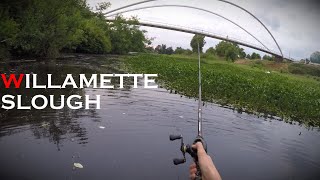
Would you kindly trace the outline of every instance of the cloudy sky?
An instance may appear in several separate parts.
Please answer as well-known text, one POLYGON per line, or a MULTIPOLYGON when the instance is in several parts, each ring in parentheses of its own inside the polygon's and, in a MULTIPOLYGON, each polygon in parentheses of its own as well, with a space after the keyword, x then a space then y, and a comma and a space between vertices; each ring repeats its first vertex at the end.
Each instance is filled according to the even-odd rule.
MULTIPOLYGON (((270 0, 266 1, 262 0, 229 0, 245 8, 255 15, 264 23, 274 36, 278 42, 285 56, 299 60, 302 58, 309 58, 310 54, 316 51, 320 51, 320 2, 303 0, 270 0)), ((207 31, 226 37, 237 39, 261 46, 256 40, 238 27, 222 18, 209 13, 191 9, 178 7, 157 7, 159 8, 148 9, 124 13, 125 17, 137 16, 142 21, 155 22, 165 24, 169 24, 207 31)), ((137 6, 128 8, 129 9, 153 5, 160 5, 164 4, 171 5, 186 5, 205 9, 221 15, 239 24, 265 44, 268 48, 274 51, 279 52, 276 45, 266 30, 253 18, 242 10, 225 3, 220 2, 216 0, 158 0, 158 1, 141 4, 137 6)), ((177 47, 190 48, 190 41, 193 35, 184 33, 147 27, 141 27, 148 31, 148 37, 154 37, 153 45, 164 44, 168 46, 177 47)), ((107 10, 110 10, 133 3, 138 2, 143 0, 88 0, 89 5, 93 7, 100 2, 111 2, 112 6, 107 10)), ((216 45, 220 41, 209 38, 206 38, 206 42, 205 49, 216 45)), ((250 53, 257 50, 245 48, 246 52, 250 53)))

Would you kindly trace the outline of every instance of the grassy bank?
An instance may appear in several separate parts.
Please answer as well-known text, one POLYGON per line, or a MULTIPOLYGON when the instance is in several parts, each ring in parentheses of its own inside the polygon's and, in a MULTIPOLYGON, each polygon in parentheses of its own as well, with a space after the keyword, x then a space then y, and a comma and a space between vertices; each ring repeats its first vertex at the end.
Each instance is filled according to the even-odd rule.
POLYGON ((281 73, 286 73, 288 74, 302 76, 310 78, 316 80, 320 82, 320 66, 312 65, 308 64, 294 63, 290 63, 286 62, 282 63, 278 63, 273 61, 250 60, 240 59, 242 60, 238 60, 234 63, 241 65, 244 65, 264 70, 280 72, 281 73))
MULTIPOLYGON (((270 73, 260 69, 215 59, 208 59, 203 59, 202 74, 203 82, 203 100, 218 103, 224 105, 231 105, 238 109, 250 112, 259 112, 260 114, 276 116, 280 117, 285 120, 292 121, 292 120, 312 126, 320 126, 320 83, 309 78, 303 78, 275 72, 270 73)), ((158 73, 161 84, 167 88, 175 90, 184 95, 191 97, 197 97, 198 93, 197 59, 190 57, 186 57, 159 55, 144 54, 142 55, 128 57, 125 62, 128 68, 132 71, 139 73, 158 73)))

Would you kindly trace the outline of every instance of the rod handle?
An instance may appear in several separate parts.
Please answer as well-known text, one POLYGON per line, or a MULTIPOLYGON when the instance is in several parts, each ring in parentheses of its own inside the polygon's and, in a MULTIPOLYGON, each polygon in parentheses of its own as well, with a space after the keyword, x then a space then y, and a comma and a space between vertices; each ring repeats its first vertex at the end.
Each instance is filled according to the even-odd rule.
POLYGON ((195 180, 202 180, 202 174, 200 169, 199 162, 196 162, 196 166, 197 170, 195 180))
MULTIPOLYGON (((196 174, 195 180, 202 180, 202 175, 201 170, 199 164, 197 152, 197 150, 192 148, 193 147, 189 146, 187 148, 187 152, 192 156, 194 161, 196 164, 197 171, 196 174)), ((198 143, 196 142, 201 142, 206 152, 207 152, 207 145, 205 141, 201 136, 197 136, 194 141, 193 144, 198 143)))

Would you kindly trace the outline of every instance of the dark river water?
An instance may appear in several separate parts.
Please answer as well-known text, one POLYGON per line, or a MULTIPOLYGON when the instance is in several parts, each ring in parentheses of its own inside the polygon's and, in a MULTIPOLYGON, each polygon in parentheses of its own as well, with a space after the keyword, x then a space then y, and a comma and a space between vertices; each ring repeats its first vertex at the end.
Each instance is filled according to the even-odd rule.
MULTIPOLYGON (((42 110, 13 110, 5 111, 1 108, 0 123, 0 180, 35 180, 50 179, 54 180, 151 179, 188 179, 188 167, 191 162, 190 156, 185 164, 177 166, 173 165, 172 158, 182 156, 179 150, 179 142, 169 142, 168 134, 182 134, 186 142, 191 143, 197 134, 197 101, 170 92, 162 88, 154 89, 133 88, 129 86, 123 89, 117 88, 113 90, 87 88, 83 89, 73 89, 69 88, 61 90, 53 89, 40 90, 30 89, 2 89, 1 96, 5 94, 22 94, 25 102, 30 101, 30 97, 39 94, 68 95, 72 94, 87 95, 101 95, 101 110, 89 109, 72 110, 67 107, 61 110, 46 109, 42 110), (74 162, 83 164, 83 169, 73 168, 74 162)), ((223 179, 320 179, 320 131, 316 128, 309 128, 280 121, 261 118, 255 116, 237 112, 214 104, 206 103, 203 110, 203 116, 204 136, 208 145, 208 152, 212 157, 223 179)), ((46 63, 8 64, 2 64, 0 70, 7 73, 34 73, 44 77, 49 73, 53 74, 60 83, 67 73, 71 73, 75 76, 81 73, 125 73, 119 69, 119 62, 111 57, 98 57, 92 58, 83 58, 79 61, 64 59, 46 63)))

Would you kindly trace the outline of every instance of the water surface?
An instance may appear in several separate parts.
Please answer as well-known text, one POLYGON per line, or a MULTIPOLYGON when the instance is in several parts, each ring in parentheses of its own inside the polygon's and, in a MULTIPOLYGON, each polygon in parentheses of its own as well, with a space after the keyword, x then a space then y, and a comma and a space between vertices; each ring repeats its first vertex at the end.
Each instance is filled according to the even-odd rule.
MULTIPOLYGON (((186 142, 192 142, 196 135, 197 117, 197 102, 193 99, 182 97, 178 94, 172 94, 163 88, 153 89, 133 88, 129 86, 123 89, 117 88, 113 90, 87 88, 83 89, 43 90, 8 90, 2 89, 1 95, 8 93, 13 95, 22 94, 27 98, 23 99, 27 104, 30 97, 39 93, 47 95, 52 94, 58 96, 62 94, 101 95, 101 109, 79 110, 71 110, 67 108, 60 110, 47 109, 43 110, 19 111, 15 110, 7 111, 1 110, 0 131, 0 179, 6 180, 25 179, 35 180, 40 179, 85 179, 188 179, 188 167, 191 162, 189 156, 187 163, 179 166, 174 166, 171 159, 182 156, 179 150, 179 142, 169 142, 168 134, 182 134, 186 142), (84 169, 73 169, 73 162, 82 163, 84 169)), ((207 102, 203 110, 203 116, 204 136, 208 145, 208 151, 224 179, 320 179, 320 133, 318 128, 307 128, 297 125, 288 124, 281 121, 259 118, 253 115, 243 114, 207 102)), ((44 76, 49 73, 53 74, 57 82, 62 81, 67 73, 71 73, 75 75, 82 73, 126 73, 119 69, 119 61, 111 57, 98 57, 91 58, 82 58, 78 61, 70 60, 59 60, 45 63, 7 64, 2 67, 1 72, 12 73, 34 73, 44 76)))

